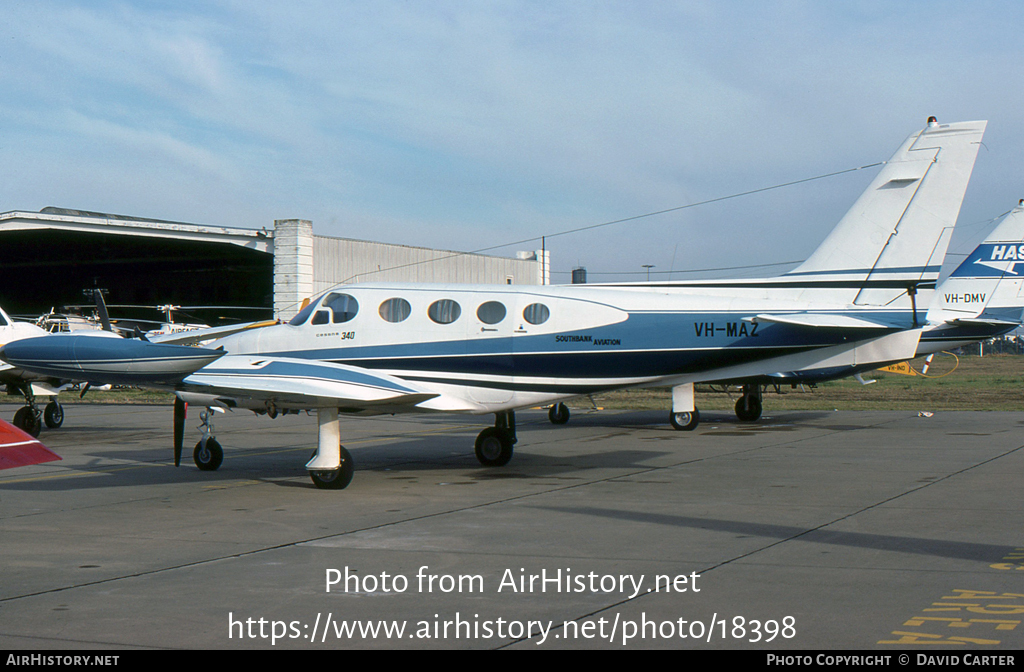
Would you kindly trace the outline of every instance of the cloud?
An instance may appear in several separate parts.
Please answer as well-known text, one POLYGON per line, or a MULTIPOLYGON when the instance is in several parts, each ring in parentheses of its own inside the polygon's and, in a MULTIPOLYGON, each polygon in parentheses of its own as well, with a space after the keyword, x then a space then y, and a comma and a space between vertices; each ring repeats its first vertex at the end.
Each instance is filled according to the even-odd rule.
MULTIPOLYGON (((115 211, 226 225, 263 225, 283 217, 311 218, 320 233, 440 247, 473 249, 685 204, 883 160, 932 113, 944 120, 990 118, 991 153, 983 150, 969 198, 964 214, 980 221, 1014 203, 1022 140, 1016 117, 1021 101, 1020 47, 1013 32, 1023 10, 1005 3, 779 3, 469 2, 377 2, 81 3, 5 3, 0 9, 7 31, 0 34, 0 114, 7 148, 32 158, 3 168, 11 209, 85 198, 62 205, 115 211)), ((864 179, 854 175, 557 240, 553 251, 556 271, 582 262, 593 271, 639 271, 645 262, 662 269, 787 259, 808 254, 863 189, 864 179)))

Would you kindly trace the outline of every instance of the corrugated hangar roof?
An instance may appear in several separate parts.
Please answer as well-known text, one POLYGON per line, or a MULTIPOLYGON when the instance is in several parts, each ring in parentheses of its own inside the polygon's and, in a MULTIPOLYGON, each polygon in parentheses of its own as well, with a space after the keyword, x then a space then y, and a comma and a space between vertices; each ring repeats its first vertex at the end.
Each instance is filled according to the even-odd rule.
POLYGON ((0 232, 5 231, 40 229, 59 229, 82 232, 168 238, 232 244, 263 252, 273 253, 273 232, 266 229, 255 229, 220 227, 78 210, 48 206, 38 212, 12 211, 0 214, 0 232))

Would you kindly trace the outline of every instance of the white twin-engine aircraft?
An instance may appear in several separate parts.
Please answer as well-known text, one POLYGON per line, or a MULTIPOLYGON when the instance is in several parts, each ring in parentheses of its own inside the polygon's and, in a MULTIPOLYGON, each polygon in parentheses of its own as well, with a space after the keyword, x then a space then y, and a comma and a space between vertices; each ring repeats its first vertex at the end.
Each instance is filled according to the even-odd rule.
POLYGON ((104 383, 128 382, 175 391, 175 464, 180 461, 185 402, 208 408, 193 457, 200 469, 217 469, 224 454, 213 436, 212 410, 244 408, 263 413, 316 409, 319 421, 318 451, 306 466, 318 488, 346 488, 353 474, 352 458, 340 443, 339 415, 410 412, 459 412, 495 415, 495 423, 478 434, 475 449, 481 464, 500 467, 511 459, 516 438, 515 410, 612 389, 641 386, 673 387, 672 426, 692 430, 700 419, 692 399, 694 382, 753 381, 788 372, 798 375, 843 375, 914 357, 926 328, 943 330, 952 341, 965 329, 990 329, 993 323, 980 304, 946 322, 950 300, 935 309, 937 323, 930 326, 926 314, 986 125, 985 121, 941 125, 931 118, 926 128, 909 137, 823 243, 800 267, 777 278, 570 286, 445 285, 373 283, 345 286, 315 299, 288 323, 231 335, 199 348, 137 340, 65 335, 16 341, 0 349, 0 357, 20 368, 62 378, 104 383))

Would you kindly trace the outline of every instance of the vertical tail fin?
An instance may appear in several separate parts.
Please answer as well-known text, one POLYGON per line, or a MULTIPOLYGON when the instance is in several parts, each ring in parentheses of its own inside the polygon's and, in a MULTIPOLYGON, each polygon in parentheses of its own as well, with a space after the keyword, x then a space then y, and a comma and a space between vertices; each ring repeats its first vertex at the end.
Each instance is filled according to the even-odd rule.
POLYGON ((979 246, 966 258, 936 290, 927 317, 929 322, 989 323, 994 325, 1020 323, 1024 309, 1024 200, 1016 208, 1006 215, 979 246))
POLYGON ((831 233, 803 264, 785 275, 812 276, 854 287, 849 301, 863 305, 885 305, 907 293, 909 289, 937 281, 941 266, 977 155, 987 121, 939 124, 932 118, 925 129, 909 136, 831 233))

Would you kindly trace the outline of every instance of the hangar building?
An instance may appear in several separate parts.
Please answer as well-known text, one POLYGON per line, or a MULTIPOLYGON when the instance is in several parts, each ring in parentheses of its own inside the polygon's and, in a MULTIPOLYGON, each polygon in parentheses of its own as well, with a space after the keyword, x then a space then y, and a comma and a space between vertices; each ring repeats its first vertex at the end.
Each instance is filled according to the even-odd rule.
POLYGON ((519 252, 516 259, 314 235, 312 223, 306 220, 276 220, 272 229, 226 228, 48 207, 39 212, 13 211, 0 214, 0 305, 10 314, 38 315, 54 307, 83 303, 83 290, 98 287, 108 290, 107 299, 111 305, 191 305, 251 307, 255 310, 237 315, 237 319, 257 319, 271 316, 290 319, 304 300, 339 284, 368 281, 524 284, 548 284, 549 265, 547 252, 519 252))

